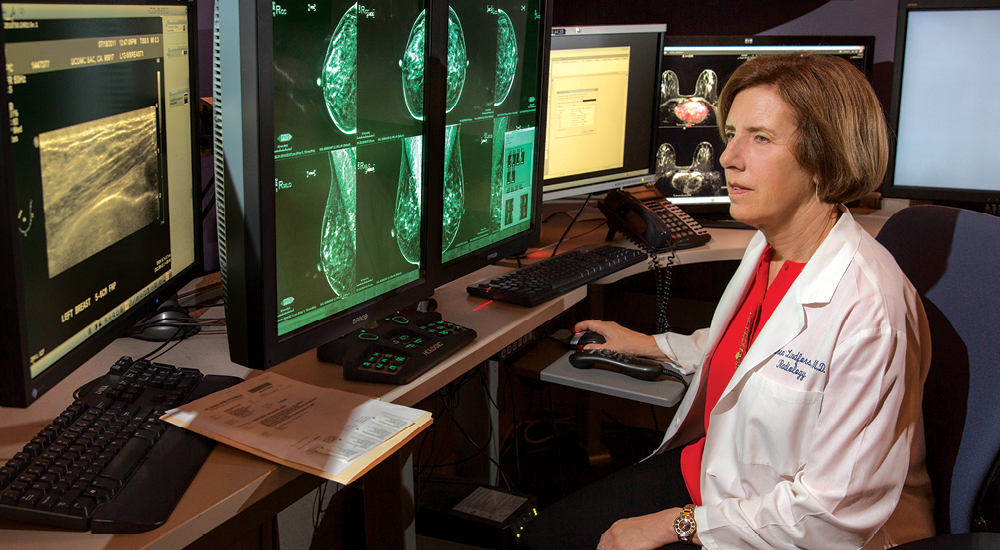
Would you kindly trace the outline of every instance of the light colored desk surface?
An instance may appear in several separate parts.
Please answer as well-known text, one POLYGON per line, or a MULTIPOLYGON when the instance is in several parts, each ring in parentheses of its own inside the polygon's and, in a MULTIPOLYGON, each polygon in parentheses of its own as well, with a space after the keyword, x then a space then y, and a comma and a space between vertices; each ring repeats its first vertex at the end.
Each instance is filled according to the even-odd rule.
MULTIPOLYGON (((77 549, 109 550, 147 548, 160 550, 182 548, 300 476, 300 472, 223 445, 218 445, 199 472, 164 527, 147 533, 130 535, 98 535, 0 522, 0 545, 4 550, 77 549)), ((500 303, 489 303, 467 295, 465 287, 473 282, 505 272, 509 268, 490 266, 440 288, 435 293, 439 311, 448 320, 476 330, 477 339, 408 386, 395 386, 344 381, 339 365, 319 363, 312 351, 274 367, 274 371, 299 380, 326 387, 332 387, 411 406, 471 369, 518 338, 586 297, 584 287, 531 309, 500 303)), ((120 338, 26 409, 0 408, 0 459, 6 461, 72 401, 71 393, 78 387, 103 373, 122 355, 141 357, 159 344, 120 338)), ((164 363, 198 368, 207 374, 226 374, 245 377, 250 371, 229 361, 226 337, 221 335, 200 335, 180 344, 157 360, 164 363)))

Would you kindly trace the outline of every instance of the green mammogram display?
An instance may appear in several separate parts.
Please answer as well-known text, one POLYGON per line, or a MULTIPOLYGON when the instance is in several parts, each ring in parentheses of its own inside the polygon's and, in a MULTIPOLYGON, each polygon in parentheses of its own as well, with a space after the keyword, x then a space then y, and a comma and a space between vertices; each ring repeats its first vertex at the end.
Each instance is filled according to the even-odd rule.
POLYGON ((395 212, 394 234, 401 253, 409 263, 419 265, 420 261, 421 184, 422 170, 422 135, 403 139, 399 181, 397 192, 395 212))
POLYGON ((503 137, 507 129, 507 117, 499 117, 494 119, 492 161, 492 174, 490 192, 490 231, 495 232, 501 228, 502 206, 502 200, 504 185, 504 161, 505 141, 503 137))
POLYGON ((458 231, 465 209, 465 186, 462 166, 459 133, 459 125, 446 126, 445 145, 445 168, 443 214, 442 243, 442 249, 447 250, 451 245, 458 231))
MULTIPOLYGON (((404 99, 411 116, 419 120, 423 120, 424 57, 426 29, 426 11, 422 11, 413 24, 403 56, 399 63, 402 73, 402 85, 404 93, 404 99)), ((467 69, 469 64, 462 25, 455 10, 449 7, 446 111, 450 112, 457 104, 465 84, 467 69)))
POLYGON ((320 254, 321 268, 331 288, 337 295, 342 297, 353 291, 356 269, 356 154, 354 147, 330 152, 331 173, 333 177, 323 219, 320 240, 320 254))
POLYGON ((332 35, 318 83, 322 89, 328 113, 339 130, 347 134, 354 134, 357 130, 357 18, 358 8, 356 3, 345 12, 332 35))
POLYGON ((514 28, 510 18, 503 10, 498 9, 497 50, 497 57, 495 99, 494 105, 499 106, 505 101, 513 84, 517 63, 517 46, 514 28))

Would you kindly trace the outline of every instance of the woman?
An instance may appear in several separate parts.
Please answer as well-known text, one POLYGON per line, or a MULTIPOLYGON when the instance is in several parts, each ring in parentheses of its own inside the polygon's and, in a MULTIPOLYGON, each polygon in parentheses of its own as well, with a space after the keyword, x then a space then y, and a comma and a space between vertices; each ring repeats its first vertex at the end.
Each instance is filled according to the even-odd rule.
POLYGON ((658 451, 648 459, 581 490, 548 509, 528 527, 532 548, 654 549, 680 541, 715 548, 882 548, 933 535, 932 496, 924 464, 921 397, 930 357, 930 338, 919 298, 888 252, 861 228, 842 204, 862 197, 879 186, 887 163, 888 138, 879 102, 862 74, 845 61, 832 56, 759 56, 736 70, 721 93, 717 115, 726 148, 720 159, 726 174, 733 218, 759 229, 717 308, 711 326, 688 336, 670 333, 647 336, 610 322, 584 321, 575 326, 604 334, 606 347, 632 354, 671 359, 695 374, 658 451))

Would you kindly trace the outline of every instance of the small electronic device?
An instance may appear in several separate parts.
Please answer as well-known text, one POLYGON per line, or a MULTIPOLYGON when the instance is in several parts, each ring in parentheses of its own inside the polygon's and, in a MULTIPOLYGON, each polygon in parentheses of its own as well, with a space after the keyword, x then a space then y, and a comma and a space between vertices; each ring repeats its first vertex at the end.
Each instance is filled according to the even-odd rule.
POLYGON ((474 330, 446 321, 436 312, 413 312, 390 315, 367 327, 351 333, 318 348, 317 355, 320 360, 343 365, 344 379, 393 384, 406 384, 418 377, 473 340, 477 335, 474 330))
POLYGON ((535 497, 498 488, 443 474, 433 474, 421 476, 419 484, 420 489, 416 526, 419 534, 435 538, 493 550, 513 550, 518 544, 525 526, 539 514, 535 497))
POLYGON ((497 276, 467 286, 467 292, 471 295, 486 299, 507 302, 527 307, 533 307, 572 290, 644 260, 648 255, 639 250, 611 245, 586 245, 497 276))
POLYGON ((688 375, 679 367, 670 361, 660 361, 648 358, 625 354, 609 349, 593 349, 591 350, 578 350, 569 356, 569 361, 572 366, 579 369, 602 368, 616 371, 634 378, 649 381, 654 381, 664 376, 676 379, 682 382, 686 387, 688 383, 688 375))
POLYGON ((589 344, 603 344, 607 341, 602 334, 593 331, 583 330, 574 333, 569 340, 569 345, 575 348, 580 349, 589 344))
POLYGON ((692 218, 667 200, 655 187, 645 186, 638 186, 630 188, 610 190, 598 206, 608 219, 609 232, 609 241, 615 231, 619 231, 634 240, 652 253, 657 253, 700 246, 711 241, 711 235, 692 218))

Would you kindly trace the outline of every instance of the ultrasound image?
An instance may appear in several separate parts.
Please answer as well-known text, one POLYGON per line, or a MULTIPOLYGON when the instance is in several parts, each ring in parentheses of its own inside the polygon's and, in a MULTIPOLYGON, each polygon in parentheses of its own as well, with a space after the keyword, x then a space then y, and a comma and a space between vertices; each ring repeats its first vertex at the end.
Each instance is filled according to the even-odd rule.
POLYGON ((41 168, 49 278, 54 277, 157 220, 160 215, 160 189, 159 154, 156 136, 156 108, 150 107, 39 134, 38 139, 41 168))

